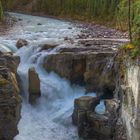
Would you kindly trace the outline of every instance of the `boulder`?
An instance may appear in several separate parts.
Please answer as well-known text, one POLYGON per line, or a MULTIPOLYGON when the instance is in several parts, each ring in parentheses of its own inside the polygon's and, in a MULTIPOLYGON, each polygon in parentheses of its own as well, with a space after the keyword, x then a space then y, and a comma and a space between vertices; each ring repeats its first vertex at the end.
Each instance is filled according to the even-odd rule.
POLYGON ((77 99, 75 99, 74 104, 74 111, 72 115, 73 124, 77 125, 78 133, 79 137, 85 139, 92 139, 103 140, 101 139, 107 140, 111 140, 112 128, 111 124, 110 123, 108 115, 103 114, 103 115, 95 113, 95 109, 98 104, 100 103, 100 99, 96 97, 86 96, 84 96, 77 99))
POLYGON ((19 49, 23 47, 23 46, 27 46, 28 45, 28 41, 27 41, 24 39, 19 39, 16 44, 16 47, 19 49))
POLYGON ((40 86, 40 81, 37 73, 36 72, 35 68, 30 68, 29 71, 29 101, 31 104, 35 104, 37 100, 41 95, 40 86))
POLYGON ((0 140, 13 140, 13 139, 18 133, 18 131, 17 126, 20 118, 21 102, 21 98, 19 92, 18 84, 17 83, 15 74, 11 72, 10 71, 9 69, 1 66, 0 69, 0 140))
POLYGON ((97 97, 87 96, 83 96, 77 99, 75 99, 74 104, 74 110, 72 116, 73 124, 77 125, 81 122, 85 122, 86 120, 86 115, 87 111, 89 111, 94 112, 94 111, 96 107, 100 102, 100 101, 97 97))
POLYGON ((60 75, 60 76, 68 79, 73 84, 84 85, 84 73, 86 69, 86 60, 85 55, 82 54, 74 55, 74 53, 59 53, 61 54, 56 54, 50 55, 46 58, 45 59, 43 65, 46 70, 46 71, 50 72, 53 71, 60 75))

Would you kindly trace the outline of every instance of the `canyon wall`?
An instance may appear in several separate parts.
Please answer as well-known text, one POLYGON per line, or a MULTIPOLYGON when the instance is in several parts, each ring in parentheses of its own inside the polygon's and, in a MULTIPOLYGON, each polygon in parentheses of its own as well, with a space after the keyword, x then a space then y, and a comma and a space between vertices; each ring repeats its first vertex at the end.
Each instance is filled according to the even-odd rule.
POLYGON ((17 126, 20 118, 21 100, 20 93, 18 85, 16 76, 16 72, 19 61, 18 57, 15 57, 10 54, 6 54, 0 53, 0 140, 13 140, 13 139, 18 133, 18 131, 17 126))
POLYGON ((124 70, 120 72, 124 75, 121 75, 122 78, 120 82, 120 95, 122 96, 121 101, 121 116, 125 125, 126 125, 126 130, 128 138, 128 140, 139 140, 140 138, 140 65, 139 60, 137 60, 127 59, 126 61, 125 59, 121 67, 121 69, 124 70))

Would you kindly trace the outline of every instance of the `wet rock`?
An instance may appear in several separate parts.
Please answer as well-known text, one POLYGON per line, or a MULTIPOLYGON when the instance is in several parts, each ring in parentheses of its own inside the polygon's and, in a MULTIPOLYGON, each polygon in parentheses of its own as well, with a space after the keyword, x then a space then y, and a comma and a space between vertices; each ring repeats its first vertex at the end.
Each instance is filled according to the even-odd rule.
POLYGON ((38 23, 37 25, 42 25, 42 23, 38 23))
POLYGON ((74 104, 74 111, 72 115, 72 119, 74 124, 77 125, 78 133, 79 137, 84 139, 88 139, 107 140, 111 140, 112 128, 111 124, 110 123, 109 116, 104 114, 99 114, 95 113, 95 109, 98 104, 100 103, 100 99, 96 97, 86 96, 84 96, 77 99, 75 99, 74 104))
POLYGON ((16 47, 19 49, 23 47, 23 46, 27 46, 28 45, 28 41, 27 41, 24 39, 19 39, 16 44, 16 47))
POLYGON ((40 51, 51 49, 53 49, 58 45, 54 44, 43 44, 40 51))
POLYGON ((53 71, 60 75, 60 76, 65 78, 71 81, 72 84, 85 85, 87 91, 90 92, 94 91, 97 92, 105 92, 112 96, 113 92, 115 88, 115 71, 113 66, 114 64, 114 55, 116 55, 112 52, 96 52, 95 53, 93 49, 81 48, 76 47, 74 48, 66 48, 60 49, 60 53, 58 54, 54 54, 47 56, 44 60, 44 61, 43 65, 46 71, 49 72, 53 71))
POLYGON ((105 115, 97 114, 92 112, 88 112, 87 117, 88 123, 87 121, 87 125, 88 126, 84 127, 83 128, 84 133, 81 134, 83 138, 90 138, 100 140, 111 140, 111 127, 109 123, 109 118, 105 115))
POLYGON ((73 124, 77 125, 80 123, 78 122, 82 122, 86 121, 86 115, 87 111, 92 111, 93 113, 96 107, 100 102, 100 100, 96 97, 88 96, 84 96, 77 99, 75 99, 74 104, 74 111, 72 116, 73 124))
POLYGON ((41 95, 40 86, 40 81, 38 75, 35 70, 35 68, 30 68, 29 71, 29 101, 31 104, 35 104, 37 100, 41 95))
POLYGON ((13 140, 13 139, 18 133, 17 125, 19 121, 20 117, 21 102, 21 98, 19 92, 19 90, 15 75, 14 73, 10 72, 10 70, 6 68, 1 66, 0 69, 0 140, 13 140))

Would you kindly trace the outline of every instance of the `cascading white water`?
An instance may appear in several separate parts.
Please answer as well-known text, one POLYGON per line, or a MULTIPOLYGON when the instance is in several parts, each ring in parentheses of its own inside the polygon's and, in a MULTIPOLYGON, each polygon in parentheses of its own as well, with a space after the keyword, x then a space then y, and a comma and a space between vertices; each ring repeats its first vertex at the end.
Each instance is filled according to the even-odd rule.
MULTIPOLYGON (((84 95, 85 91, 84 87, 73 86, 65 79, 60 78, 58 75, 52 72, 48 73, 43 69, 42 65, 44 57, 53 53, 57 53, 59 49, 60 45, 57 49, 54 49, 48 52, 40 52, 39 49, 40 44, 50 43, 57 44, 61 44, 61 46, 67 46, 64 41, 64 37, 68 37, 72 38, 79 33, 79 29, 74 26, 68 22, 61 21, 52 19, 31 16, 19 14, 11 13, 11 15, 17 18, 23 18, 18 22, 22 25, 17 26, 13 32, 7 36, 0 37, 0 41, 2 44, 0 48, 4 51, 9 51, 16 52, 15 47, 16 41, 20 38, 25 39, 29 42, 29 46, 24 47, 17 51, 16 55, 20 55, 21 61, 18 70, 18 74, 20 75, 22 86, 23 100, 21 114, 21 119, 18 126, 19 131, 19 135, 16 136, 14 140, 78 140, 78 134, 76 128, 72 124, 71 117, 73 106, 74 99, 84 95), (40 79, 41 85, 41 97, 38 101, 37 105, 33 107, 28 102, 28 71, 30 67, 35 67, 40 79), (37 24, 41 22, 42 26, 37 24)), ((103 103, 96 108, 96 112, 104 112, 104 107, 103 103)), ((94 93, 89 95, 95 96, 94 93)))
MULTIPOLYGON (((44 57, 53 53, 57 53, 57 49, 55 49, 49 52, 37 52, 38 48, 36 47, 31 47, 27 48, 23 48, 16 53, 21 56, 21 62, 18 71, 19 75, 20 74, 25 91, 27 95, 28 93, 27 88, 28 78, 25 79, 25 74, 27 77, 28 69, 33 66, 35 67, 40 79, 41 83, 41 93, 42 95, 38 102, 38 104, 34 107, 30 106, 27 102, 23 103, 22 112, 22 116, 21 120, 19 124, 19 134, 20 135, 16 136, 15 140, 24 140, 28 139, 33 140, 39 140, 37 139, 44 140, 73 140, 71 139, 77 140, 78 138, 76 129, 72 124, 71 120, 71 116, 73 108, 73 103, 74 99, 79 97, 85 94, 85 89, 82 87, 75 86, 71 86, 69 82, 66 80, 61 78, 56 74, 52 72, 53 73, 48 73, 43 69, 42 65, 44 57)), ((94 95, 95 97, 95 94, 91 94, 94 95)))
MULTIPOLYGON (((18 54, 21 58, 21 62, 20 65, 18 69, 18 73, 20 74, 22 80, 22 84, 25 92, 28 94, 28 73, 28 69, 33 66, 35 67, 40 79, 41 83, 41 93, 42 95, 38 102, 38 104, 34 107, 30 106, 27 102, 23 103, 22 112, 22 118, 19 124, 19 134, 20 135, 16 136, 15 140, 27 140, 25 139, 36 140, 40 139, 43 140, 56 140, 54 139, 61 140, 78 140, 77 132, 75 127, 72 124, 71 120, 71 116, 73 109, 73 103, 74 99, 79 97, 85 95, 85 90, 83 87, 75 86, 71 86, 69 82, 69 81, 66 80, 61 78, 56 74, 52 72, 48 73, 44 70, 42 66, 44 58, 51 54, 56 53, 59 48, 53 50, 48 52, 38 52, 39 48, 37 47, 32 47, 34 46, 28 48, 24 47, 17 52, 17 56, 18 54)), ((98 112, 103 112, 104 108, 103 104, 96 108, 98 112)), ((95 94, 90 93, 90 95, 95 96, 95 94)))

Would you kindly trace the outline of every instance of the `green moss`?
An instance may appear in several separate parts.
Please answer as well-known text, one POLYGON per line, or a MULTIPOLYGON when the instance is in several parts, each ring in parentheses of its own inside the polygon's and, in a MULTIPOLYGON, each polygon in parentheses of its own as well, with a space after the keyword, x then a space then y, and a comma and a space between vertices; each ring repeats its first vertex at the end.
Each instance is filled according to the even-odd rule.
POLYGON ((6 85, 8 82, 5 78, 2 77, 4 76, 0 75, 0 86, 6 85))

